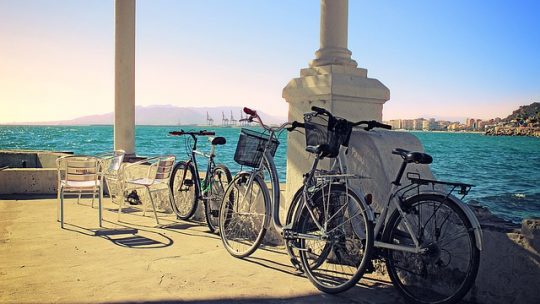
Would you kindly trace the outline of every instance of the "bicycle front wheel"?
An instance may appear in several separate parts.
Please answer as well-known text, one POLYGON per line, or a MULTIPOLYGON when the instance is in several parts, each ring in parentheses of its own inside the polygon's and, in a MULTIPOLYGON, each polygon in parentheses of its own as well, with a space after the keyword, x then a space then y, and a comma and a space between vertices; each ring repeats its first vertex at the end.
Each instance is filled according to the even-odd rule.
POLYGON ((267 212, 270 199, 266 186, 258 174, 254 176, 250 173, 241 173, 234 178, 225 192, 220 211, 219 225, 220 229, 220 235, 225 248, 232 255, 239 258, 247 257, 255 251, 262 241, 266 232, 267 222, 269 219, 267 212), (251 184, 250 177, 253 177, 251 184))
POLYGON ((342 185, 331 185, 320 190, 312 199, 315 220, 307 208, 302 208, 297 228, 299 233, 306 235, 300 237, 300 256, 303 269, 312 283, 321 291, 329 293, 336 293, 344 291, 355 285, 361 278, 368 264, 373 246, 373 230, 372 223, 369 219, 366 206, 354 192, 348 190, 342 185), (324 230, 319 229, 315 222, 316 219, 324 230))
POLYGON ((219 209, 222 202, 224 193, 232 179, 231 174, 229 170, 225 165, 219 164, 213 170, 211 178, 209 182, 209 187, 205 203, 205 214, 208 226, 211 232, 216 232, 219 228, 219 209))
POLYGON ((198 196, 198 190, 195 169, 190 162, 179 161, 175 166, 172 173, 170 183, 171 190, 173 197, 173 209, 179 219, 187 220, 193 216, 197 208, 198 202, 197 198, 198 196))
MULTIPOLYGON (((287 213, 286 218, 285 224, 287 225, 298 222, 298 217, 301 213, 301 204, 303 200, 303 185, 295 194, 290 205, 287 213)), ((291 262, 295 268, 299 271, 303 271, 300 262, 300 255, 298 249, 300 240, 298 239, 288 238, 290 239, 284 239, 285 247, 288 254, 291 262)), ((295 227, 293 227, 293 231, 295 231, 295 227)))
POLYGON ((385 241, 394 244, 415 247, 405 224, 405 218, 411 227, 422 248, 427 249, 424 253, 414 253, 396 250, 387 250, 386 255, 388 272, 392 281, 408 302, 415 303, 454 303, 462 299, 474 283, 478 271, 480 252, 476 245, 476 241, 471 223, 465 214, 455 202, 443 196, 434 194, 419 194, 408 199, 403 203, 404 217, 395 209, 387 224, 383 237, 385 241))

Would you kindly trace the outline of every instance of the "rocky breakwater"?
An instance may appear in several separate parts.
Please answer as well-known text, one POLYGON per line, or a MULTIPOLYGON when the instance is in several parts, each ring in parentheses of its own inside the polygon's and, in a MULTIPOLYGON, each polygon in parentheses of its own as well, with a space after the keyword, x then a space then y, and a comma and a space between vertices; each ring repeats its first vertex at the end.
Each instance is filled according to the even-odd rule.
POLYGON ((527 136, 540 137, 540 127, 523 127, 503 126, 498 126, 496 127, 488 128, 485 133, 485 135, 498 136, 527 136))
POLYGON ((521 106, 510 115, 502 120, 498 118, 491 121, 493 124, 487 126, 485 130, 485 135, 504 136, 529 136, 540 137, 540 102, 534 102, 529 105, 521 106))

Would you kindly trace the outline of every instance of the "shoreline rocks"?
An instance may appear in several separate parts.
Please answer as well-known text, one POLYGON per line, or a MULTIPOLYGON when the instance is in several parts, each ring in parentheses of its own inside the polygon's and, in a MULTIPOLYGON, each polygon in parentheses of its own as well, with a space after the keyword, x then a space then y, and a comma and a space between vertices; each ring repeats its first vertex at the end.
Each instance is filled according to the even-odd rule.
POLYGON ((495 127, 487 129, 484 134, 490 136, 523 136, 540 137, 540 127, 508 127, 495 127))

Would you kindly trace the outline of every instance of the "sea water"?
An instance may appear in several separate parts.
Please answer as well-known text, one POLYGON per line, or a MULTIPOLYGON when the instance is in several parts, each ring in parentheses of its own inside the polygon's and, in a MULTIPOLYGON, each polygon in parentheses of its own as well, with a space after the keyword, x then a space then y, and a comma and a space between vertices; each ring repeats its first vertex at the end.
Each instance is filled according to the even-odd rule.
MULTIPOLYGON (((475 185, 465 199, 468 203, 486 206, 495 214, 505 219, 518 222, 525 218, 540 217, 540 139, 528 137, 492 137, 474 133, 412 132, 422 143, 426 152, 433 156, 434 160, 430 167, 438 180, 466 182, 475 185)), ((0 149, 18 149, 64 151, 69 151, 79 154, 99 154, 113 149, 113 126, 0 126, 0 149)), ((238 128, 173 126, 137 126, 135 131, 136 155, 151 156, 163 154, 174 154, 179 159, 186 159, 189 152, 185 145, 192 147, 187 136, 169 136, 167 132, 180 129, 189 130, 198 130, 203 129, 214 130, 218 136, 224 136, 228 144, 218 147, 216 161, 227 165, 234 175, 241 167, 233 161, 240 130, 238 128)), ((285 177, 286 157, 286 134, 281 134, 279 147, 275 157, 276 167, 283 182, 285 177)), ((198 148, 203 151, 209 151, 209 145, 205 137, 199 137, 198 148)), ((205 168, 207 162, 202 159, 201 168, 205 168)))

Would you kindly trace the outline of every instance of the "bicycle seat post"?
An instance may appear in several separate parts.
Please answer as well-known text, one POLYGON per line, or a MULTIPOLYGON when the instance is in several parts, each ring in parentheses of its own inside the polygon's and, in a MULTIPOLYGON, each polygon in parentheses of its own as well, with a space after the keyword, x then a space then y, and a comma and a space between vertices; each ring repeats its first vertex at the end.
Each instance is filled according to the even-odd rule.
POLYGON ((400 186, 401 184, 400 182, 405 170, 407 166, 407 162, 406 159, 403 159, 403 161, 399 170, 397 174, 396 179, 391 183, 397 186, 400 186))

